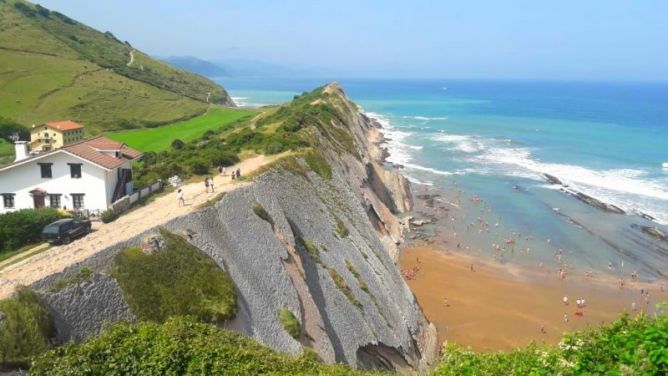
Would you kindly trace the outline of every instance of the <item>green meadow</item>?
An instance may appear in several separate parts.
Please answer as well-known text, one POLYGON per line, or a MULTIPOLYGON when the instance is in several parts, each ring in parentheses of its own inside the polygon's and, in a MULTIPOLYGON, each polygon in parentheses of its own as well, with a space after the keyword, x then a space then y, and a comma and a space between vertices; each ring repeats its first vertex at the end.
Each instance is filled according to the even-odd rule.
POLYGON ((151 151, 155 152, 169 149, 173 140, 179 139, 185 142, 194 140, 200 137, 207 131, 219 131, 232 124, 238 121, 249 118, 258 113, 254 110, 217 107, 211 107, 205 114, 191 119, 156 128, 147 128, 108 133, 106 136, 117 141, 124 143, 143 152, 151 151))

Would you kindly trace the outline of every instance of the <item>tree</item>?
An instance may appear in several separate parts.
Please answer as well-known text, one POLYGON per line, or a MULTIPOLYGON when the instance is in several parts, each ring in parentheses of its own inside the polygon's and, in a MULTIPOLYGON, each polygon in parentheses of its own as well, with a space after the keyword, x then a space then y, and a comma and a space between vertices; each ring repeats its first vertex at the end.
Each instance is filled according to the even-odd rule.
POLYGON ((177 149, 182 149, 185 145, 185 144, 182 140, 178 139, 176 139, 172 141, 171 146, 174 149, 179 150, 177 149))

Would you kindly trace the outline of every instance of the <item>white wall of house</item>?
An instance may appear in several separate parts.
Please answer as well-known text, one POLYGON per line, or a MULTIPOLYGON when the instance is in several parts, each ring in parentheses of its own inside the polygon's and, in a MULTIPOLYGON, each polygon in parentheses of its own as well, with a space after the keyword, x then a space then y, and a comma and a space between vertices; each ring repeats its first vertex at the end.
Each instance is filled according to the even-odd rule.
MULTIPOLYGON (((66 205, 67 209, 73 209, 72 194, 84 194, 84 209, 97 210, 105 210, 110 206, 110 202, 117 179, 116 170, 109 171, 82 159, 64 152, 59 152, 32 160, 0 172, 0 195, 5 193, 14 193, 15 205, 14 209, 5 208, 0 196, 0 213, 27 208, 34 208, 34 202, 30 191, 39 188, 50 194, 61 194, 60 208, 66 205), (42 178, 39 163, 52 163, 52 178, 42 178), (72 178, 68 163, 81 164, 82 178, 72 178)), ((50 206, 48 194, 45 198, 45 207, 50 206)))

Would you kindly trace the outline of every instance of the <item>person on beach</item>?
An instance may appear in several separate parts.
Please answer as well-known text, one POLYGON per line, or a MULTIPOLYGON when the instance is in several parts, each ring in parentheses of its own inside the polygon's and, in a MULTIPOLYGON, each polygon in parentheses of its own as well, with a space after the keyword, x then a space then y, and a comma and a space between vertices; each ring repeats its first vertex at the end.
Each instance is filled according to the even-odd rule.
POLYGON ((568 314, 566 313, 564 313, 563 318, 564 322, 568 323, 569 319, 568 318, 568 314))
POLYGON ((568 297, 566 296, 564 296, 562 300, 563 300, 563 304, 567 306, 568 304, 568 297))
POLYGON ((185 204, 184 196, 183 192, 181 188, 180 187, 177 191, 178 207, 185 206, 185 204))
POLYGON ((472 262, 470 265, 470 271, 473 272, 474 272, 474 265, 472 262))

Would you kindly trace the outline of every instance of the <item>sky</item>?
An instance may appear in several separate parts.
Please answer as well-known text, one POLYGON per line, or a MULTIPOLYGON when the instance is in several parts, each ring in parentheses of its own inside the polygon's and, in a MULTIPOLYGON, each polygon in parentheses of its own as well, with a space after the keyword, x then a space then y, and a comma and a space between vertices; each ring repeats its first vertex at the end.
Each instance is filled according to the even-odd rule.
POLYGON ((210 60, 247 59, 300 68, 314 68, 345 77, 543 79, 640 80, 647 81, 668 80, 668 0, 570 0, 548 1, 526 0, 412 0, 408 1, 388 0, 279 0, 96 0, 41 0, 41 5, 61 12, 102 31, 112 31, 117 37, 154 56, 193 56, 210 60))

